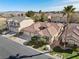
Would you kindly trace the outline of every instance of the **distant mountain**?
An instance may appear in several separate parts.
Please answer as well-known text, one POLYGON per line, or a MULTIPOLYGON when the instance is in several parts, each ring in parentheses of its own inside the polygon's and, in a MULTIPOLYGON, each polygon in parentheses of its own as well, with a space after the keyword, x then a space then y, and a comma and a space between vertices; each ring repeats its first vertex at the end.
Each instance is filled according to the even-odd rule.
POLYGON ((17 14, 26 13, 23 11, 7 11, 3 12, 0 12, 0 14, 17 14))
POLYGON ((25 14, 25 12, 23 11, 7 11, 3 12, 0 12, 0 16, 7 17, 11 17, 13 15, 17 16, 15 15, 20 14, 25 14))

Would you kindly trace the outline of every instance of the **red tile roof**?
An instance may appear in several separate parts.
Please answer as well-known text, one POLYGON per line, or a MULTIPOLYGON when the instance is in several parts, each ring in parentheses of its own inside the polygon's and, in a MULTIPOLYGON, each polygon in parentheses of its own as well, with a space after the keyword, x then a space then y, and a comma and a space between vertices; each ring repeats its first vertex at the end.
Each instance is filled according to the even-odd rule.
MULTIPOLYGON (((76 27, 79 27, 79 24, 69 24, 67 31, 67 37, 66 41, 71 40, 75 42, 76 43, 79 43, 79 29, 76 27)), ((65 31, 62 36, 64 39, 64 37, 66 33, 66 31, 65 31)), ((78 45, 79 45, 79 44, 78 44, 78 45)))
POLYGON ((22 30, 26 32, 37 33, 44 36, 52 36, 58 33, 58 31, 63 25, 64 24, 56 23, 44 22, 37 22, 35 23, 30 26, 23 29, 22 30), (42 27, 40 26, 47 27, 45 29, 41 30, 40 31, 39 27, 42 27))

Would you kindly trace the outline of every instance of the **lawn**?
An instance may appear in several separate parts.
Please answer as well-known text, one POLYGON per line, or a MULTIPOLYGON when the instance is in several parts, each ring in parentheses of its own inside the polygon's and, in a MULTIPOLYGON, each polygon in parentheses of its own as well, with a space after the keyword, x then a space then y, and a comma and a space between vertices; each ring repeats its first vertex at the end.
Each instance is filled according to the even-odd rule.
POLYGON ((65 59, 79 59, 79 54, 78 56, 77 52, 73 51, 73 53, 72 54, 66 53, 62 53, 62 55, 63 55, 65 59))
POLYGON ((50 52, 51 55, 58 54, 62 55, 63 57, 63 59, 79 59, 79 54, 75 51, 73 49, 71 50, 63 50, 59 48, 54 49, 52 52, 50 52))

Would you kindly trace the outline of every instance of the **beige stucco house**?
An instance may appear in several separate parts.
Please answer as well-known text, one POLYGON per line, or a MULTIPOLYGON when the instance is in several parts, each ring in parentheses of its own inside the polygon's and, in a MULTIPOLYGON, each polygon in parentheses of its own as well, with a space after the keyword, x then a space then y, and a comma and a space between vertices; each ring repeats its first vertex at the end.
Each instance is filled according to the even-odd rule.
POLYGON ((51 40, 50 44, 51 43, 55 40, 53 39, 58 36, 60 32, 63 28, 63 24, 59 23, 45 22, 37 22, 35 23, 34 23, 30 26, 26 27, 21 30, 24 34, 24 35, 30 39, 32 38, 30 37, 37 35, 46 36, 50 38, 51 40))
POLYGON ((13 32, 17 33, 15 32, 20 32, 20 30, 33 24, 34 23, 32 19, 28 17, 18 16, 16 17, 9 18, 5 21, 7 22, 7 27, 9 31, 13 32))
POLYGON ((47 13, 48 19, 52 22, 58 22, 56 23, 60 22, 63 23, 61 22, 66 22, 67 17, 62 15, 64 14, 62 13, 47 13))

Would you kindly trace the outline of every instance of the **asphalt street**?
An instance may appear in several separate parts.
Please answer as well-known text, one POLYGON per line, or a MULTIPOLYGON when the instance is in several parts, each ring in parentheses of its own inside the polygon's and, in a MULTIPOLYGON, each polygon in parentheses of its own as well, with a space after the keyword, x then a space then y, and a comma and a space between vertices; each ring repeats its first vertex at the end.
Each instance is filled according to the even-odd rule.
POLYGON ((20 45, 20 44, 13 41, 4 37, 0 36, 0 59, 5 59, 9 57, 10 56, 16 56, 16 54, 19 54, 19 57, 22 59, 53 59, 49 56, 45 55, 45 53, 40 53, 32 49, 27 47, 28 46, 20 45))

